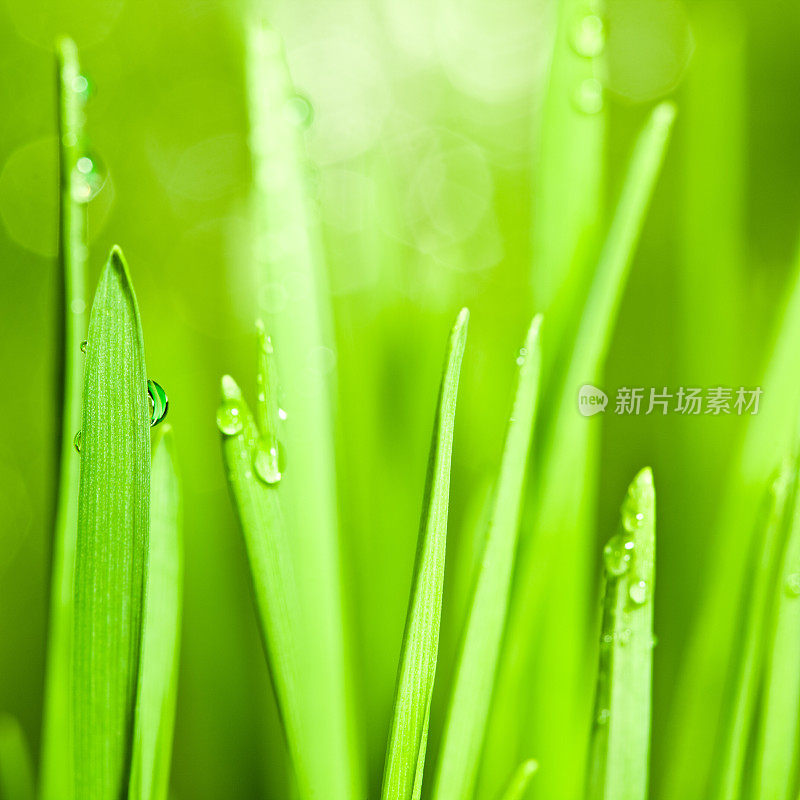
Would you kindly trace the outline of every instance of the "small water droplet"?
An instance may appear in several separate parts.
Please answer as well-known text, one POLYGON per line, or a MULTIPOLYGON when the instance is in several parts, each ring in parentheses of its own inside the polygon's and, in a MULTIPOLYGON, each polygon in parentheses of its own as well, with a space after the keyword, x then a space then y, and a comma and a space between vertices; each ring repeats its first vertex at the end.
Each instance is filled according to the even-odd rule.
POLYGON ((654 634, 651 637, 651 641, 650 643, 652 648, 654 648, 658 645, 659 641, 658 637, 654 634))
POLYGON ((605 634, 602 638, 602 642, 605 644, 609 645, 614 642, 613 641, 613 635, 609 634, 605 634))
POLYGON ((611 538, 605 546, 603 552, 603 557, 606 571, 614 577, 618 577, 626 573, 630 567, 632 553, 634 543, 627 537, 617 534, 611 538))
POLYGON ((635 605, 643 605, 647 599, 648 593, 648 588, 647 583, 643 580, 639 580, 631 585, 628 592, 630 599, 635 605))
POLYGON ((287 117, 291 122, 299 127, 307 128, 312 124, 314 115, 313 107, 307 97, 297 94, 286 101, 285 110, 287 117))
POLYGON ((629 532, 633 532, 641 528, 644 522, 645 515, 641 512, 636 510, 638 506, 638 502, 636 498, 629 496, 623 505, 621 514, 623 527, 629 532))
POLYGON ((86 353, 88 344, 88 340, 85 340, 81 342, 80 346, 80 350, 82 353, 86 353))
POLYGON ((73 441, 74 447, 77 453, 81 452, 82 439, 82 435, 80 429, 75 435, 73 441))
POLYGON ((103 187, 106 180, 106 173, 97 157, 85 154, 76 160, 72 183, 72 195, 75 202, 86 203, 96 197, 103 187))
POLYGON ((788 575, 786 582, 786 589, 788 594, 793 597, 800 597, 800 573, 796 572, 788 575))
POLYGON ((598 711, 596 718, 597 725, 604 726, 609 723, 610 715, 610 710, 605 708, 598 711))
POLYGON ((617 638, 621 646, 626 646, 630 641, 632 633, 631 629, 624 629, 617 634, 617 638))
POLYGON ((604 104, 603 93, 603 87, 600 81, 595 78, 587 78, 582 81, 576 89, 573 98, 576 108, 580 111, 586 114, 594 114, 599 113, 602 109, 604 104))
POLYGON ((264 438, 260 438, 257 444, 254 459, 254 466, 256 473, 261 480, 270 485, 274 485, 280 482, 284 472, 283 453, 283 448, 278 442, 277 446, 271 446, 264 438))
POLYGON ((581 18, 575 27, 572 37, 572 44, 575 51, 580 55, 589 58, 598 56, 603 51, 605 44, 605 32, 602 18, 594 13, 581 18))
POLYGON ((94 84, 86 75, 80 74, 72 78, 71 87, 74 92, 82 96, 85 100, 90 98, 94 91, 94 84))
POLYGON ((169 401, 166 393, 162 387, 155 381, 148 379, 147 383, 150 412, 150 423, 151 427, 158 425, 166 417, 169 407, 169 401))
POLYGON ((230 400, 225 400, 219 407, 216 417, 217 428, 224 434, 230 436, 240 433, 243 427, 240 408, 238 404, 230 400))
POLYGON ((288 417, 287 413, 284 409, 280 408, 278 410, 278 415, 280 419, 285 421, 288 417))

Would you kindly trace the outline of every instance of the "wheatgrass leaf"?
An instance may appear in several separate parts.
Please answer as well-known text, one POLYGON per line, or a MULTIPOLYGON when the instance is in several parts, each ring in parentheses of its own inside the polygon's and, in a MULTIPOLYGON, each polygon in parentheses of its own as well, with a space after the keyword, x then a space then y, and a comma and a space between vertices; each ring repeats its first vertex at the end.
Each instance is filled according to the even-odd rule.
POLYGON ((538 763, 533 759, 528 759, 520 764, 513 774, 506 788, 500 797, 500 800, 522 800, 532 778, 538 769, 538 763))
POLYGON ((118 800, 127 792, 131 752, 131 742, 138 677, 145 559, 148 539, 151 460, 147 382, 142 332, 138 308, 126 263, 119 248, 113 248, 100 279, 91 312, 86 357, 82 422, 80 438, 81 470, 75 576, 74 631, 72 661, 73 766, 76 797, 97 800, 118 800))
POLYGON ((172 431, 168 424, 155 429, 151 470, 150 520, 149 546, 145 576, 145 590, 140 669, 134 733, 129 800, 168 800, 170 771, 177 693, 183 584, 183 554, 181 493, 175 458, 172 431))
POLYGON ((430 711, 437 661, 445 561, 451 458, 458 384, 467 331, 468 311, 464 308, 460 313, 451 334, 442 378, 430 452, 414 572, 398 672, 394 705, 383 776, 381 800, 416 800, 420 796, 425 759, 430 711))
POLYGON ((17 719, 7 714, 1 714, 0 719, 0 800, 32 800, 35 796, 33 765, 29 748, 25 735, 17 719))
POLYGON ((73 439, 81 424, 84 358, 80 346, 86 335, 86 315, 87 204, 80 199, 79 185, 82 177, 76 167, 83 140, 85 92, 81 91, 81 75, 75 43, 63 38, 57 45, 57 77, 59 164, 59 259, 62 321, 61 348, 63 361, 60 460, 56 520, 52 545, 52 569, 42 739, 40 794, 42 800, 69 800, 72 784, 69 742, 70 732, 69 693, 70 658, 69 645, 71 635, 80 466, 80 460, 73 445, 73 439))
POLYGON ((525 340, 514 403, 506 438, 488 531, 461 646, 443 737, 433 795, 434 800, 458 800, 473 796, 508 605, 532 432, 537 407, 541 356, 539 338, 540 317, 533 320, 525 340))
POLYGON ((651 470, 645 467, 633 480, 622 507, 620 529, 604 548, 604 592, 599 661, 587 791, 587 800, 645 800, 648 795, 648 776, 651 714, 655 540, 655 495, 651 470))

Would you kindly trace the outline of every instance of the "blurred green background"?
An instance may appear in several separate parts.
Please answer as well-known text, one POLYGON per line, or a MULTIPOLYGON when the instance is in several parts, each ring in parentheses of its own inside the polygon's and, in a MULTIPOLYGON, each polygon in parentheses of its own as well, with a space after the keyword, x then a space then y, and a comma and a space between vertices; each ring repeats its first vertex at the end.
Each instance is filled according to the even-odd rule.
MULTIPOLYGON (((34 747, 38 747, 57 428, 57 195, 53 40, 61 32, 75 37, 95 93, 86 110, 93 153, 105 167, 106 183, 90 207, 92 284, 111 244, 122 244, 131 265, 144 325, 149 374, 167 389, 185 490, 186 596, 174 777, 177 798, 283 797, 285 777, 281 738, 252 611, 243 550, 223 480, 215 418, 219 375, 228 371, 252 392, 256 309, 281 310, 304 286, 270 284, 254 295, 247 258, 249 173, 240 6, 206 0, 78 0, 52 3, 5 0, 0 8, 0 343, 6 386, 0 404, 5 423, 0 448, 0 708, 19 716, 34 747)), ((479 515, 502 445, 517 349, 538 302, 531 289, 532 151, 547 62, 548 0, 342 0, 326 3, 270 3, 266 16, 284 36, 306 132, 329 269, 336 337, 309 368, 337 374, 339 483, 345 570, 358 650, 365 737, 373 789, 380 773, 407 599, 441 355, 451 319, 462 304, 473 311, 455 440, 448 584, 440 675, 449 675, 474 547, 470 524, 479 515)), ((700 4, 663 0, 608 0, 607 158, 609 206, 614 201, 632 140, 654 100, 673 94, 680 110, 676 130, 627 289, 603 384, 612 398, 617 386, 755 385, 792 264, 799 212, 800 6, 732 0, 700 4)), ((704 585, 706 541, 734 449, 744 429, 743 418, 621 417, 608 412, 585 422, 603 428, 596 554, 610 533, 629 477, 644 463, 655 468, 659 515, 654 774, 665 770, 663 729, 693 612, 704 585)), ((434 706, 434 732, 441 726, 442 696, 434 706)), ((761 413, 769 414, 770 387, 765 384, 761 413)))

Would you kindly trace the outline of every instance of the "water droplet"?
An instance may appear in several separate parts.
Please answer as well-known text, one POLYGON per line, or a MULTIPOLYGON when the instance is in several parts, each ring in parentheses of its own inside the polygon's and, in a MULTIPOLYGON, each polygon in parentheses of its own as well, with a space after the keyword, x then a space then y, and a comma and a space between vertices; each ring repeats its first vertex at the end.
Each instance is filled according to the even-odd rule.
POLYGON ((230 400, 225 400, 220 406, 217 412, 216 419, 217 426, 223 434, 230 436, 240 433, 243 427, 240 408, 238 404, 230 400))
POLYGON ((285 112, 288 119, 294 124, 303 128, 308 128, 313 121, 314 113, 313 107, 308 99, 304 95, 297 94, 286 101, 285 112))
POLYGON ((277 484, 281 479, 284 471, 283 454, 283 448, 278 442, 277 446, 270 447, 268 442, 262 437, 257 444, 254 459, 254 466, 256 473, 261 480, 268 484, 273 485, 277 484))
POLYGON ((628 592, 630 599, 634 604, 639 605, 644 604, 648 596, 648 587, 646 581, 640 580, 631 585, 628 592))
POLYGON ((71 301, 70 308, 73 313, 78 314, 82 314, 86 309, 85 303, 82 299, 76 298, 71 301))
POLYGON ((604 726, 609 723, 610 715, 610 710, 605 708, 598 711, 596 718, 596 724, 600 726, 604 726))
POLYGON ((651 637, 651 641, 650 643, 652 648, 654 648, 658 645, 659 641, 658 637, 654 634, 651 637))
POLYGON ((630 567, 632 553, 633 551, 633 541, 626 537, 620 534, 613 536, 604 547, 603 554, 605 568, 608 573, 613 576, 618 577, 626 573, 630 567))
POLYGON ((594 78, 586 78, 578 86, 573 96, 574 102, 578 110, 586 114, 594 114, 599 113, 602 109, 604 104, 603 93, 603 87, 600 81, 594 78))
POLYGON ((288 417, 287 413, 284 409, 280 408, 278 410, 278 415, 280 419, 285 421, 288 417))
POLYGON ((624 502, 621 513, 623 527, 630 532, 634 532, 643 526, 645 516, 642 512, 637 510, 639 506, 638 498, 629 495, 624 502))
POLYGON ((788 575, 786 582, 786 590, 789 595, 795 597, 800 597, 800 573, 796 572, 788 575))
POLYGON ((93 199, 102 189, 106 180, 106 173, 97 157, 86 154, 77 159, 73 173, 72 188, 73 199, 77 202, 86 203, 93 199))
POLYGON ((605 634, 602 638, 602 643, 604 644, 609 645, 614 642, 613 641, 613 635, 609 634, 605 634))
POLYGON ((624 629, 617 634, 617 638, 621 646, 626 646, 630 641, 632 633, 631 629, 624 629))
POLYGON ((155 426, 161 422, 166 417, 169 406, 168 398, 163 388, 155 381, 148 379, 147 385, 150 410, 150 423, 151 427, 155 426))
POLYGON ((73 441, 74 447, 77 453, 81 453, 82 435, 80 429, 75 435, 73 441))
POLYGON ((603 51, 605 44, 605 33, 603 21, 599 15, 591 14, 582 18, 575 27, 572 38, 572 46, 579 55, 589 58, 598 56, 603 51))
POLYGON ((80 346, 80 350, 82 353, 86 353, 88 344, 88 340, 85 340, 81 342, 80 346))
POLYGON ((74 92, 82 96, 84 100, 90 99, 94 92, 94 84, 86 75, 78 74, 72 80, 71 87, 74 92))

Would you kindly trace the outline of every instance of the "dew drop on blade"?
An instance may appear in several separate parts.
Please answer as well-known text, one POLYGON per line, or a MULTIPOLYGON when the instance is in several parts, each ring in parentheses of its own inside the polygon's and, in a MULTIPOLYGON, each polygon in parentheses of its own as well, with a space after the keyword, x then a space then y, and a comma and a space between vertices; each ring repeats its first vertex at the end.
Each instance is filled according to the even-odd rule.
POLYGON ((264 482, 270 485, 274 485, 280 482, 284 471, 283 458, 283 448, 279 443, 275 446, 270 446, 269 442, 262 438, 257 444, 254 459, 254 467, 257 475, 264 482))
POLYGON ((637 605, 642 605, 647 601, 648 591, 647 582, 640 580, 631 585, 628 593, 631 601, 637 605))
POLYGON ((786 582, 786 589, 788 594, 793 597, 800 597, 800 573, 796 572, 788 575, 786 582))
POLYGON ((596 57, 602 53, 605 46, 605 34, 603 20, 597 14, 590 14, 581 18, 575 27, 572 37, 572 46, 578 55, 588 58, 596 57))
POLYGON ((89 341, 85 340, 81 342, 80 346, 80 350, 82 353, 86 353, 88 342, 89 341))
POLYGON ((240 433, 243 427, 240 408, 236 403, 230 400, 227 400, 222 402, 218 409, 216 417, 216 425, 223 434, 230 436, 240 433))
POLYGON ((630 539, 619 534, 611 538, 604 548, 603 553, 604 564, 607 572, 614 577, 618 577, 626 573, 630 567, 631 557, 633 550, 633 543, 630 539))
POLYGON ((148 398, 150 410, 150 423, 151 427, 155 426, 162 422, 166 416, 169 408, 169 401, 165 390, 155 381, 148 379, 147 385, 148 391, 148 398))
POLYGON ((82 437, 80 429, 75 435, 73 441, 74 447, 76 452, 80 453, 81 451, 82 437))

